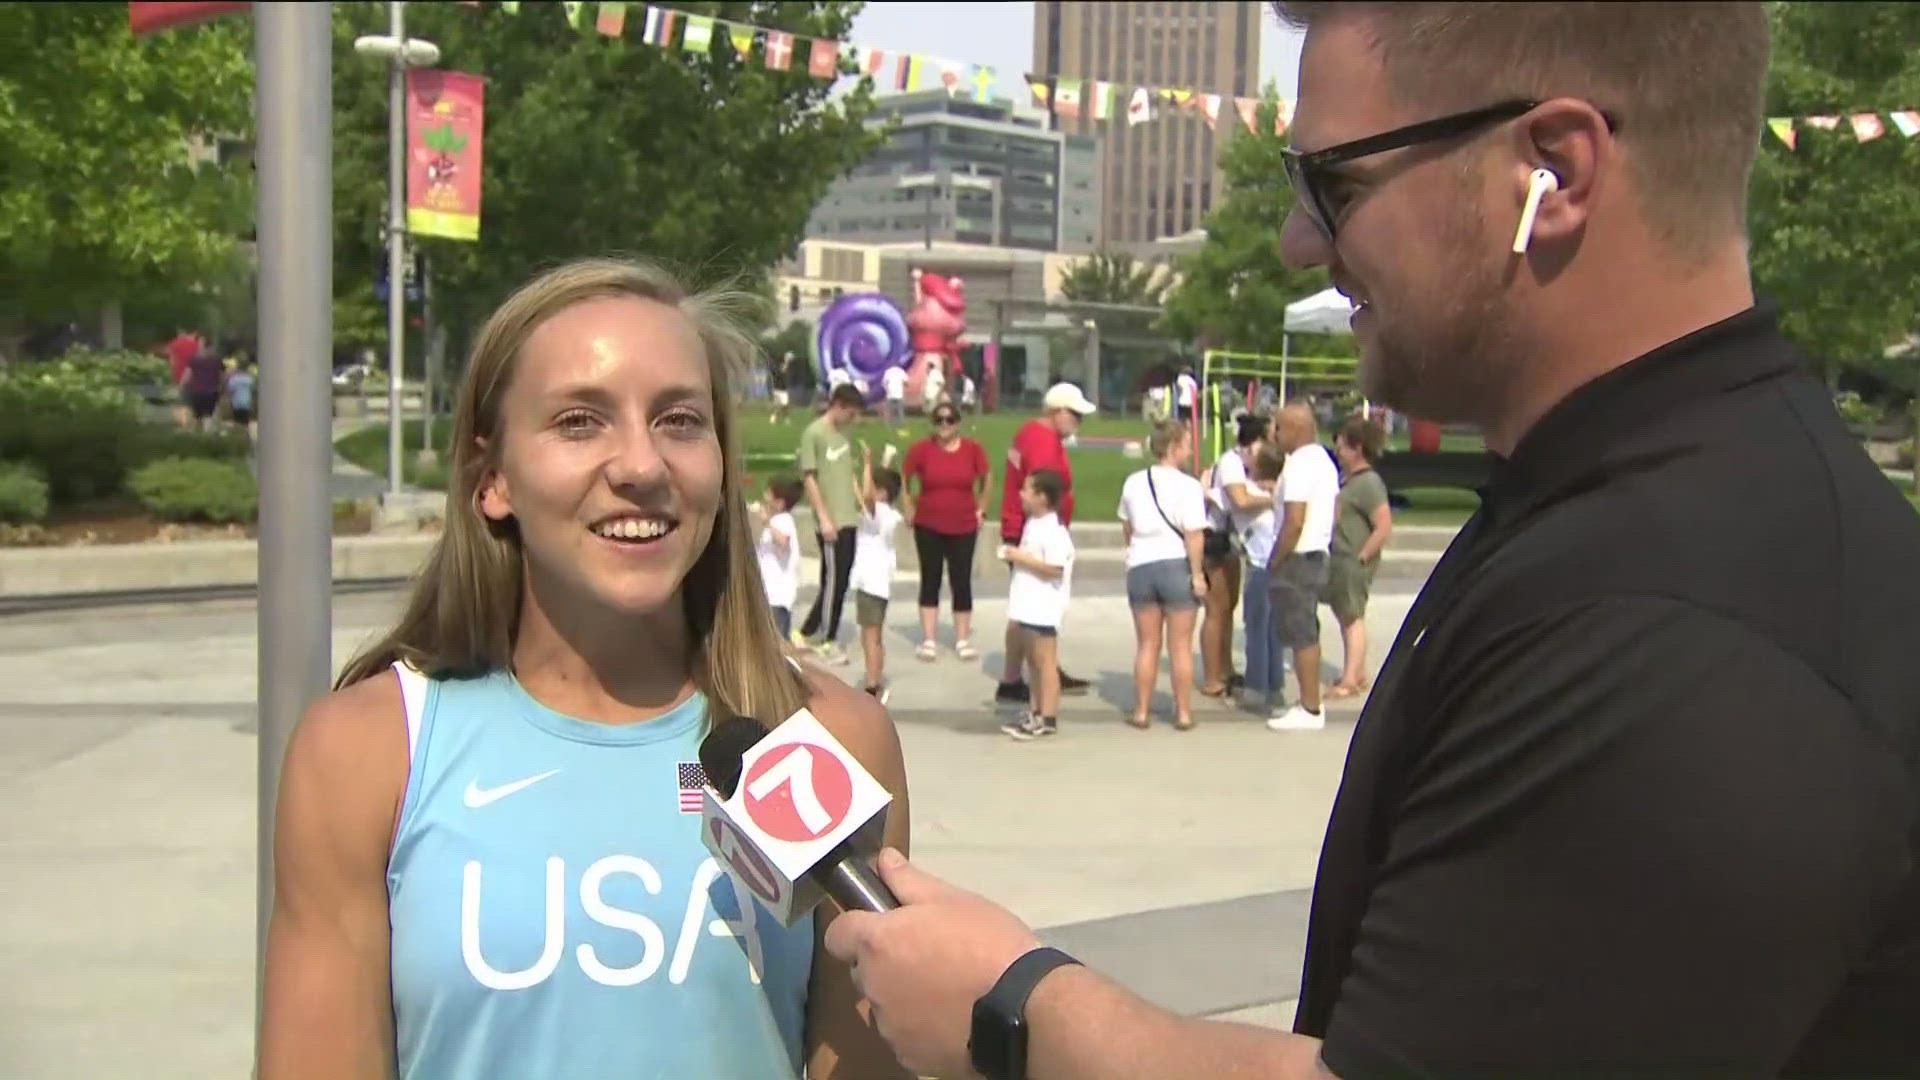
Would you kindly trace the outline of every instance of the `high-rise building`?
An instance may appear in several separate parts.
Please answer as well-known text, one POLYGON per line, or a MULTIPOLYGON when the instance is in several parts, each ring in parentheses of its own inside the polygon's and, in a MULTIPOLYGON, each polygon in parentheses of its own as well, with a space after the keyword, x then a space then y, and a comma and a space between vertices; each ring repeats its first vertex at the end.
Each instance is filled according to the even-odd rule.
POLYGON ((883 146, 849 174, 834 183, 811 214, 807 236, 818 239, 875 243, 960 243, 1045 251, 1088 252, 1095 246, 1102 203, 1096 141, 1092 137, 1050 130, 1043 115, 1022 115, 1008 101, 979 102, 935 90, 878 97, 870 125, 878 127, 896 122, 883 146))
POLYGON ((1103 246, 1132 246, 1193 231, 1225 191, 1217 160, 1218 148, 1237 126, 1230 97, 1257 96, 1262 3, 1252 2, 1043 0, 1035 3, 1034 74, 1046 78, 1108 81, 1121 86, 1112 119, 1059 115, 1056 122, 1069 134, 1098 134, 1103 155, 1103 246), (1172 113, 1140 124, 1128 123, 1126 101, 1136 87, 1183 89, 1229 97, 1214 130, 1198 112, 1172 113))

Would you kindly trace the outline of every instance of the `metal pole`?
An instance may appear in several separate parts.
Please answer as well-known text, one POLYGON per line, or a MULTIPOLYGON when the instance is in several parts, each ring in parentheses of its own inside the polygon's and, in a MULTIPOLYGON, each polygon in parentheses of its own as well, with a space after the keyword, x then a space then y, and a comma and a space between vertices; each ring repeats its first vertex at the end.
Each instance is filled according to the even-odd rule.
POLYGON ((423 418, 423 460, 434 452, 435 445, 433 434, 435 415, 435 397, 439 384, 439 353, 442 335, 433 318, 431 278, 427 255, 423 251, 418 258, 420 286, 422 293, 422 317, 424 340, 426 344, 426 367, 423 388, 424 413, 423 418))
POLYGON ((257 221, 260 396, 257 651, 258 752, 256 967, 263 974, 266 936, 272 909, 274 821, 281 765, 291 733, 308 704, 328 690, 331 673, 330 377, 332 268, 331 9, 330 3, 257 3, 255 11, 257 221))
POLYGON ((1088 331, 1087 357, 1088 375, 1088 399, 1097 408, 1100 404, 1101 363, 1100 346, 1100 331, 1098 323, 1088 319, 1086 326, 1088 331))
POLYGON ((397 497, 402 489, 403 464, 402 389, 404 348, 406 229, 405 211, 406 153, 404 12, 402 0, 389 0, 390 34, 401 45, 391 60, 390 75, 389 220, 388 229, 389 259, 388 292, 389 400, 389 445, 388 484, 389 494, 397 497))

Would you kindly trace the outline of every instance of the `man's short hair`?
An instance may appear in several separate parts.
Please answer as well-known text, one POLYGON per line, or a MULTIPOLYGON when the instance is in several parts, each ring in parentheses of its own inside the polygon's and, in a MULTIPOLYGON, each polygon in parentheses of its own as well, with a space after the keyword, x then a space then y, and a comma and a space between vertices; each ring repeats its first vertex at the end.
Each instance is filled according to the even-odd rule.
POLYGON ((1384 428, 1378 421, 1358 415, 1352 415, 1345 421, 1336 436, 1338 440, 1359 450, 1369 463, 1377 462, 1384 451, 1386 436, 1384 428))
POLYGON ((829 406, 841 406, 857 411, 864 411, 866 403, 864 397, 858 389, 846 382, 833 387, 829 395, 828 402, 829 406))
POLYGON ((1046 500, 1049 509, 1058 509, 1065 492, 1064 477, 1057 471, 1049 469, 1038 469, 1028 474, 1025 481, 1046 500))
POLYGON ((1615 118, 1617 138, 1627 148, 1644 197, 1643 212, 1658 235, 1682 251, 1697 251, 1745 229, 1748 179, 1759 146, 1769 48, 1766 6, 1758 2, 1334 2, 1272 1, 1278 18, 1298 28, 1335 18, 1360 17, 1381 59, 1395 97, 1439 116, 1514 98, 1580 97, 1615 118))

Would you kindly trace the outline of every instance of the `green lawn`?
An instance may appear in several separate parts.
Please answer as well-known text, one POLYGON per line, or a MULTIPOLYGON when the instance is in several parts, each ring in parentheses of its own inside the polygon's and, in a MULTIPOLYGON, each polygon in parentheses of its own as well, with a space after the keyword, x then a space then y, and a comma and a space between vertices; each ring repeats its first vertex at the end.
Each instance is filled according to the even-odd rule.
MULTIPOLYGON (((1114 449, 1084 443, 1071 451, 1076 502, 1082 521, 1112 520, 1124 478, 1142 466, 1142 461, 1114 449)), ((750 479, 757 489, 770 476, 793 472, 792 458, 802 429, 813 414, 791 414, 784 423, 775 423, 769 409, 752 403, 741 408, 741 443, 750 479)), ((1458 525, 1470 514, 1478 500, 1470 491, 1439 488, 1414 488, 1404 492, 1412 505, 1395 516, 1402 523, 1458 525)), ((999 506, 999 477, 1012 436, 1030 416, 1021 412, 970 416, 962 422, 963 433, 983 444, 996 475, 992 506, 999 506)), ((849 436, 872 446, 877 454, 889 443, 901 453, 930 430, 924 419, 910 416, 902 426, 890 429, 874 417, 857 421, 849 436)), ((343 457, 382 476, 386 469, 386 427, 377 424, 341 438, 336 445, 343 457)), ((1124 438, 1144 440, 1149 427, 1136 416, 1094 416, 1081 426, 1083 439, 1124 438)), ((444 468, 419 472, 409 452, 404 467, 409 482, 436 489, 444 486, 444 468)), ((409 420, 406 432, 408 449, 420 448, 421 425, 409 420)), ((452 428, 449 423, 437 423, 435 440, 444 443, 452 428)))

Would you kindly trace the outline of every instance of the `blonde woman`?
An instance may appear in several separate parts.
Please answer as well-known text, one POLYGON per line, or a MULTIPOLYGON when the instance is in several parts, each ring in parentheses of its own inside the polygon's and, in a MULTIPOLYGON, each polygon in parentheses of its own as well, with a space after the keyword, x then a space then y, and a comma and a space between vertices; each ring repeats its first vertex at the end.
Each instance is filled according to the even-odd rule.
POLYGON ((1157 425, 1147 441, 1154 463, 1128 477, 1123 483, 1118 514, 1126 547, 1127 595, 1136 631, 1134 670, 1136 701, 1129 723, 1142 730, 1150 726, 1150 709, 1162 643, 1169 654, 1171 687, 1175 706, 1175 727, 1182 731, 1192 729, 1193 639, 1197 609, 1207 590, 1203 559, 1204 532, 1208 522, 1204 491, 1199 481, 1187 472, 1193 443, 1188 424, 1166 423, 1157 425))
POLYGON ((657 268, 589 260, 547 272, 508 298, 482 328, 460 389, 445 527, 395 628, 347 664, 334 693, 313 705, 286 756, 275 850, 277 883, 267 950, 261 1080, 528 1076, 891 1077, 906 1075, 868 1025, 847 969, 818 948, 830 908, 785 929, 735 890, 705 849, 680 794, 714 715, 742 714, 773 724, 808 706, 896 796, 888 842, 906 844, 907 798, 897 737, 880 703, 816 671, 789 666, 762 592, 732 429, 734 389, 754 351, 732 318, 729 295, 689 295, 657 268))

